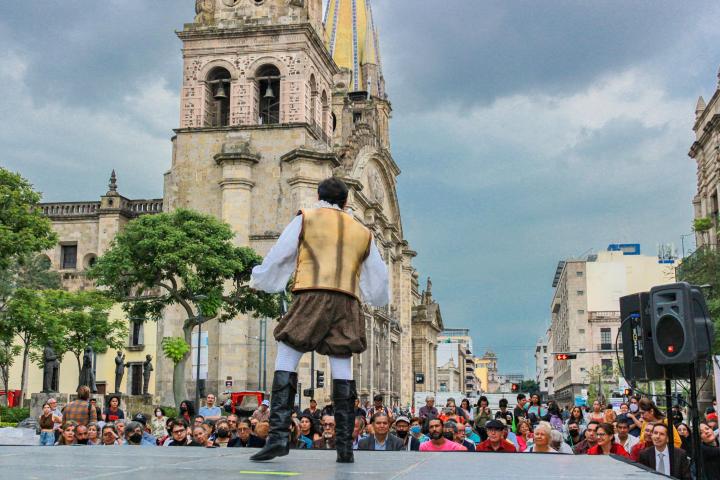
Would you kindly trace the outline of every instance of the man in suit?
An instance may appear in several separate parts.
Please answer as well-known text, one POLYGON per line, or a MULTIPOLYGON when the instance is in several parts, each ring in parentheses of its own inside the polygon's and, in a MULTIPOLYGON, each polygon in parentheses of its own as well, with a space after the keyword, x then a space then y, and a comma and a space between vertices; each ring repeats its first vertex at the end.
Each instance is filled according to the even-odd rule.
POLYGON ((683 480, 691 480, 690 467, 686 452, 682 449, 676 448, 674 450, 672 466, 672 472, 670 467, 668 443, 669 437, 667 424, 661 423, 657 423, 653 426, 652 435, 652 440, 653 446, 642 451, 639 457, 639 462, 649 468, 659 473, 667 475, 683 480))
POLYGON ((404 441, 396 436, 389 433, 390 423, 388 415, 384 412, 379 412, 373 416, 371 422, 373 426, 373 435, 367 437, 358 441, 358 450, 391 451, 399 451, 405 449, 404 441))

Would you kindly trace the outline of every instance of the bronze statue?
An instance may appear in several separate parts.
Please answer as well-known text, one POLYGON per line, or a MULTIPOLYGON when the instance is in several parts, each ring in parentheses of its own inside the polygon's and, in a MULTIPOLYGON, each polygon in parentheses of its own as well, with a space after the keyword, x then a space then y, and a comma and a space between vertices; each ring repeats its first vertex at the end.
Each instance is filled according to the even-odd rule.
POLYGON ((115 393, 121 393, 120 389, 126 365, 125 360, 125 354, 119 351, 118 350, 115 360, 116 367, 115 370, 115 393))
POLYGON ((43 393, 58 392, 58 377, 59 365, 60 363, 58 357, 53 348, 51 340, 50 340, 44 348, 43 357, 43 362, 44 366, 43 371, 43 393))
POLYGON ((93 361, 93 350, 91 346, 87 346, 84 352, 83 358, 83 362, 80 374, 79 383, 79 387, 84 385, 88 387, 92 393, 97 393, 97 388, 95 380, 95 376, 92 363, 93 361))
POLYGON ((152 365, 152 357, 149 353, 146 357, 146 360, 143 364, 143 395, 149 395, 149 385, 151 373, 154 369, 152 365))

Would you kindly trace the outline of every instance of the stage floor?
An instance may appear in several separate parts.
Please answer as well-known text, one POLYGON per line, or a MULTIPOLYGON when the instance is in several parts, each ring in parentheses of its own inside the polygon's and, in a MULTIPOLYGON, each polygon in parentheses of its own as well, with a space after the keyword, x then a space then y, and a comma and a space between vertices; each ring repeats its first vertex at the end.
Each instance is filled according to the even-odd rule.
POLYGON ((16 480, 21 479, 117 479, 130 480, 152 479, 198 480, 212 478, 253 479, 274 479, 290 477, 318 480, 331 479, 424 479, 433 480, 482 478, 487 479, 554 480, 659 479, 656 475, 635 466, 607 457, 524 454, 465 453, 357 452, 355 464, 335 464, 335 453, 330 451, 292 451, 290 455, 265 463, 255 463, 248 459, 255 451, 250 449, 148 448, 114 447, 16 447, 0 446, 0 469, 3 478, 16 480))

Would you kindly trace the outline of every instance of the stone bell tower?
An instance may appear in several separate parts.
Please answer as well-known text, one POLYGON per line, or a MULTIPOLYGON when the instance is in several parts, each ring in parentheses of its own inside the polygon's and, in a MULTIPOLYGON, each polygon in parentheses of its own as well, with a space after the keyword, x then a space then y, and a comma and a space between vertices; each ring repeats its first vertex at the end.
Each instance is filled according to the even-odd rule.
MULTIPOLYGON (((330 175, 339 164, 331 145, 333 134, 333 79, 339 70, 324 44, 321 0, 195 0, 195 19, 176 34, 183 43, 183 71, 179 127, 174 131, 172 167, 165 175, 164 210, 188 208, 218 217, 233 227, 236 244, 251 247, 264 256, 296 211, 315 202, 317 183, 330 175)), ((201 361, 201 380, 205 376, 207 392, 224 392, 226 382, 232 380, 234 389, 262 389, 260 372, 266 356, 271 379, 275 348, 273 340, 263 343, 263 338, 271 338, 272 320, 264 328, 256 318, 242 318, 223 324, 209 322, 202 335, 207 334, 207 362, 201 361), (268 346, 263 357, 261 345, 268 346)), ((159 326, 159 342, 165 336, 179 336, 182 315, 170 312, 159 326)), ((159 365, 158 388, 166 399, 171 395, 171 365, 159 365)), ((194 392, 194 380, 187 385, 194 392)), ((194 378, 194 370, 185 377, 194 378)))

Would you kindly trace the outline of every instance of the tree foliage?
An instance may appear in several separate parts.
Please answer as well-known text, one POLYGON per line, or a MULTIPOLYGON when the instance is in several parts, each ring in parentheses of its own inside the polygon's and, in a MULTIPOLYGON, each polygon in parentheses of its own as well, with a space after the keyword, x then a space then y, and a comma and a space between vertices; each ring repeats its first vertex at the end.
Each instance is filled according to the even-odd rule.
POLYGON ((183 338, 177 337, 165 337, 162 342, 162 347, 165 357, 171 360, 176 365, 182 361, 186 354, 190 352, 191 348, 183 338))
MULTIPOLYGON (((261 263, 261 258, 251 248, 235 246, 232 228, 214 217, 189 210, 180 209, 173 212, 144 216, 129 223, 124 231, 115 238, 111 247, 97 262, 89 274, 116 300, 123 303, 123 307, 131 318, 160 319, 168 306, 179 305, 185 313, 183 325, 184 342, 190 344, 193 327, 214 318, 224 323, 242 314, 272 317, 279 313, 277 296, 256 292, 247 286, 252 268, 261 263)), ((175 399, 178 404, 186 396, 182 379, 189 354, 189 349, 176 365, 173 379, 175 399)))
POLYGON ((34 190, 29 182, 19 175, 0 167, 0 270, 8 269, 14 257, 21 256, 51 248, 57 242, 57 236, 52 230, 50 220, 43 216, 38 206, 41 196, 34 190))
POLYGON ((715 249, 704 247, 697 250, 691 255, 685 258, 675 272, 679 281, 684 281, 694 285, 709 285, 712 287, 704 290, 709 311, 714 324, 716 333, 715 344, 713 349, 716 354, 720 351, 720 253, 715 249))

